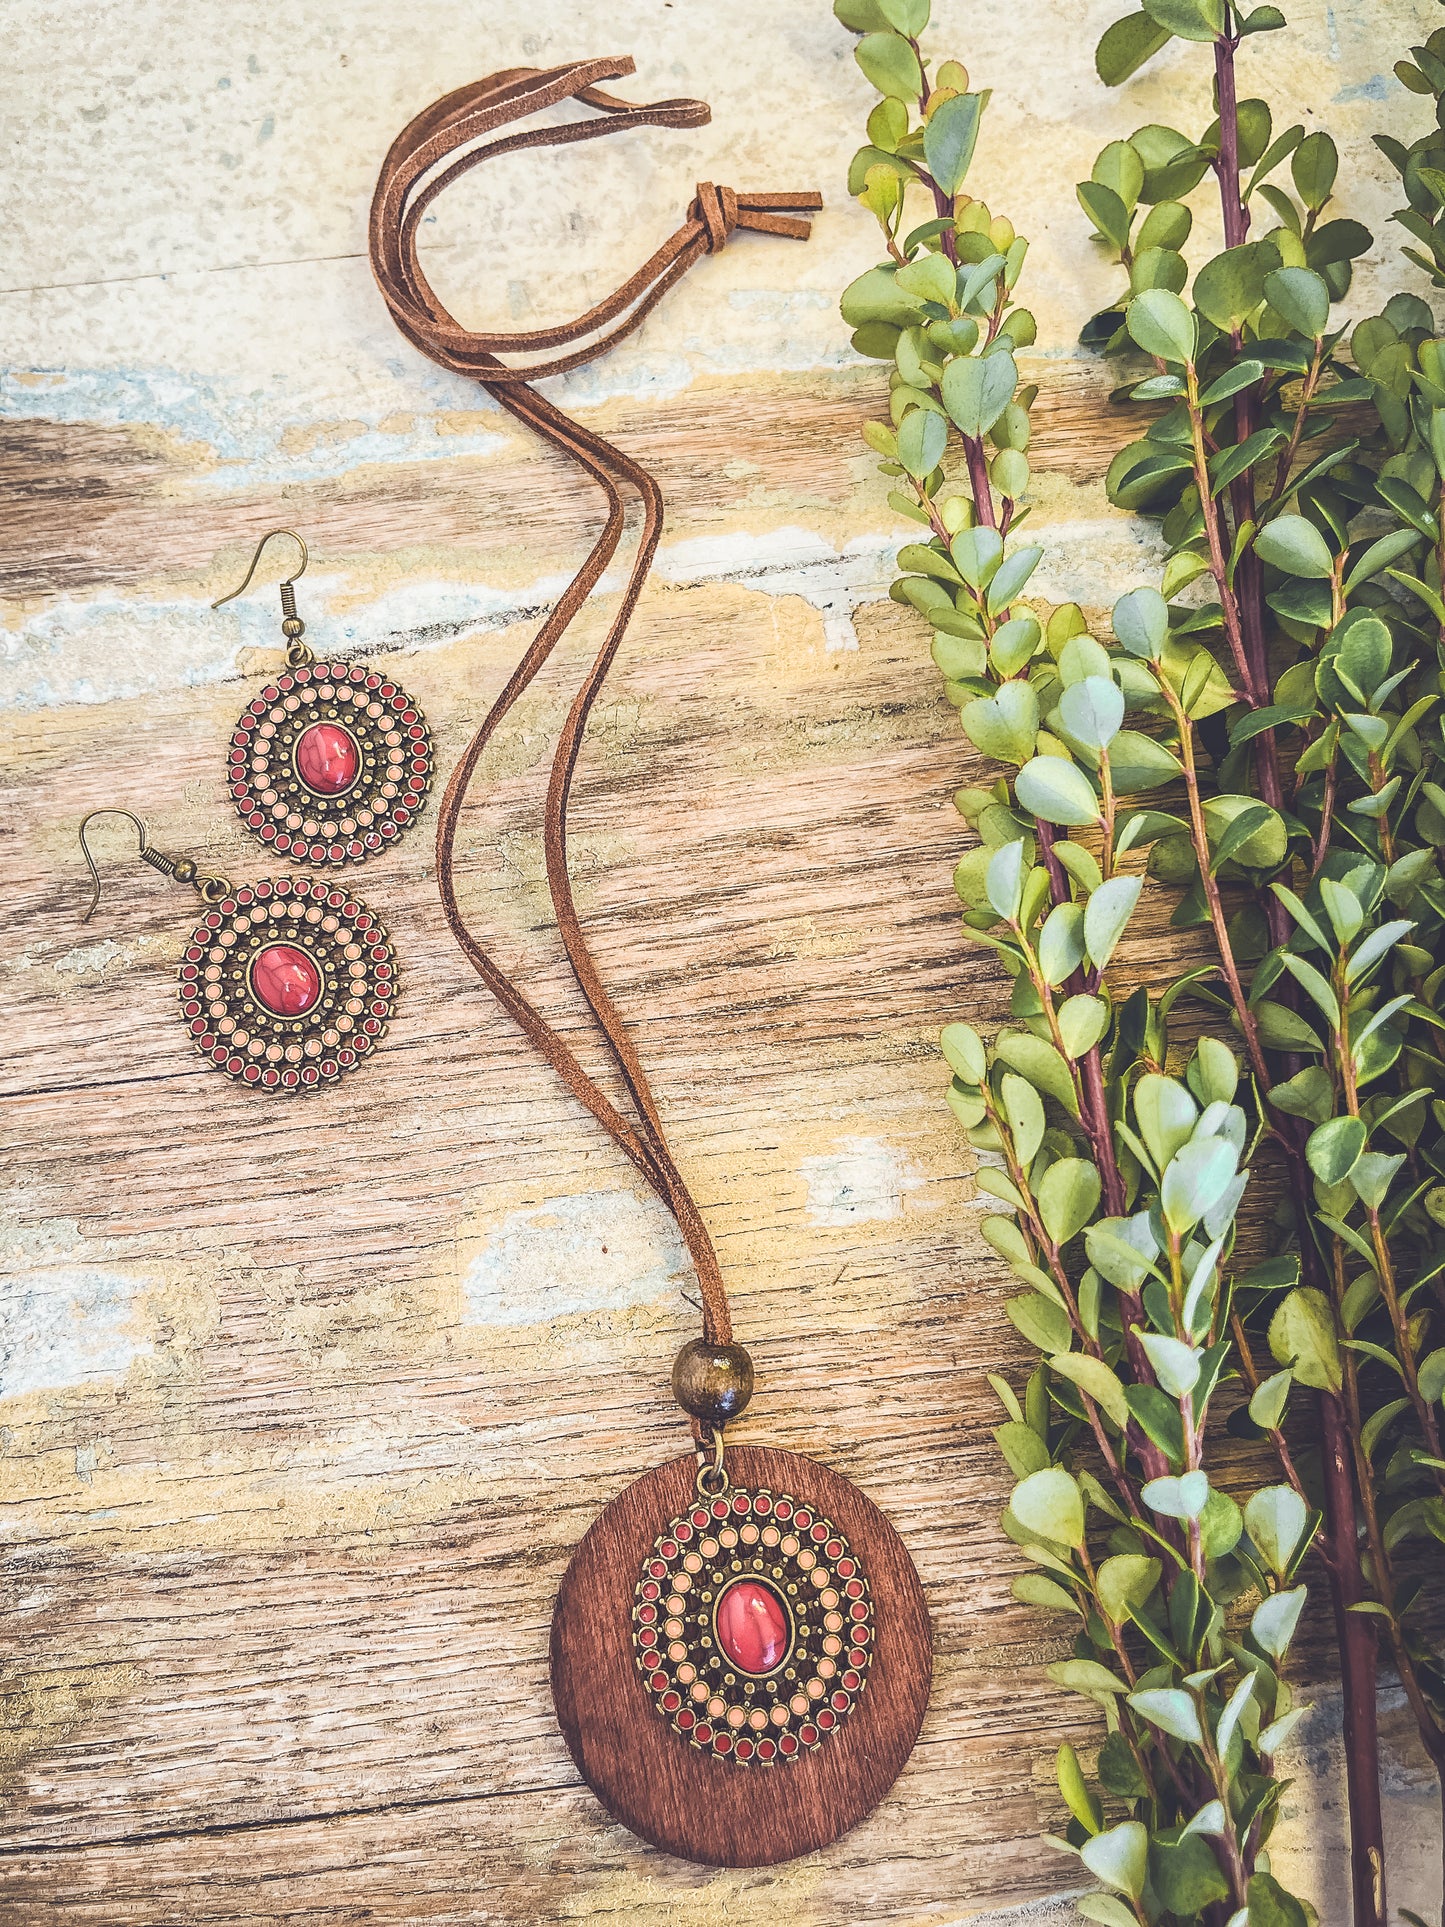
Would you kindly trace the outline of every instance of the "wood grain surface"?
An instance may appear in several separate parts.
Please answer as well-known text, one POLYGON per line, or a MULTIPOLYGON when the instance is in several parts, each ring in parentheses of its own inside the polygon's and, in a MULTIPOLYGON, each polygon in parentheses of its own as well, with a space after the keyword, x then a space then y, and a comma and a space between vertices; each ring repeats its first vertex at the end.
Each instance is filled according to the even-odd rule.
MULTIPOLYGON (((0 319, 4 754, 0 1259, 0 1919, 12 1927, 175 1927, 176 1923, 881 1923, 1068 1917, 1083 1871, 1039 1841, 1061 1818, 1052 1753, 1091 1724, 1045 1680, 1058 1627, 1012 1599, 989 1371, 1025 1370, 935 1045, 946 1020, 1001 1021, 1006 989, 987 954, 963 944, 948 876, 969 838, 951 795, 983 774, 942 697, 921 622, 885 598, 896 525, 857 433, 881 383, 847 354, 833 304, 875 245, 840 186, 869 98, 842 37, 812 0, 453 7, 300 1, 284 24, 259 0, 139 0, 124 9, 11 0, 1 86, 26 185, 6 199, 0 319), (391 330, 363 260, 363 212, 385 143, 419 106, 489 68, 626 48, 640 60, 633 97, 708 96, 711 129, 607 144, 626 151, 458 190, 426 244, 429 267, 465 316, 535 326, 605 292, 674 225, 697 180, 824 189, 828 204, 808 247, 742 237, 700 267, 611 363, 560 383, 557 397, 654 469, 670 504, 659 562, 586 743, 572 805, 579 908, 714 1234, 759 1387, 737 1439, 826 1461, 884 1509, 919 1569, 935 1633, 935 1685, 917 1749, 876 1812, 828 1848, 770 1870, 704 1870, 658 1852, 606 1816, 570 1761, 547 1695, 548 1622, 560 1579, 587 1527, 613 1495, 687 1448, 667 1373, 696 1316, 677 1236, 625 1164, 483 995, 440 917, 426 825, 356 877, 396 942, 406 993, 382 1051, 341 1088, 302 1106, 237 1091, 196 1060, 175 1013, 174 970, 197 900, 132 859, 122 825, 102 827, 105 893, 89 926, 75 824, 103 803, 146 814, 157 842, 242 877, 274 870, 234 820, 222 773, 233 716, 279 662, 272 589, 211 614, 266 527, 297 525, 313 547, 300 601, 316 648, 395 672, 425 708, 445 773, 597 528, 595 495, 463 382, 440 377, 391 330)), ((1071 345, 1110 284, 1070 200, 1102 141, 1145 121, 1209 118, 1187 51, 1108 97, 1087 64, 1113 0, 939 0, 937 38, 994 88, 977 185, 1031 237, 1039 593, 1101 610, 1152 566, 1153 536, 1107 506, 1099 479, 1128 427, 1108 406, 1109 374, 1071 345)), ((466 912, 594 1066, 602 1064, 551 931, 539 832, 548 756, 568 691, 616 603, 610 578, 488 754, 457 849, 466 912)), ((1368 134, 1418 113, 1389 64, 1438 17, 1426 0, 1299 0, 1290 49, 1250 52, 1281 124, 1329 111, 1357 212, 1383 234, 1392 200, 1368 134)), ((1278 1856, 1338 1927, 1342 1894, 1338 1705, 1318 1663, 1278 1856)), ((1430 1792, 1389 1703, 1396 1902, 1433 1908, 1430 1792)), ((1163 982, 1183 953, 1150 895, 1123 958, 1142 981, 1163 982)), ((1383 241, 1364 267, 1361 300, 1396 266, 1383 241)))
POLYGON ((550 1640, 550 1680, 560 1724, 573 1760, 609 1811, 644 1839, 687 1860, 731 1868, 767 1867, 830 1846, 876 1808, 909 1759, 926 1709, 931 1681, 931 1637, 926 1606, 915 1568, 895 1530, 862 1491, 826 1466, 791 1453, 744 1445, 727 1453, 727 1475, 741 1492, 761 1490, 806 1501, 842 1531, 868 1579, 873 1638, 865 1688, 836 1731, 794 1761, 740 1766, 686 1744, 658 1714, 633 1659, 632 1612, 638 1576, 660 1533, 695 1501, 696 1458, 675 1459, 625 1488, 590 1526, 559 1587, 550 1640))

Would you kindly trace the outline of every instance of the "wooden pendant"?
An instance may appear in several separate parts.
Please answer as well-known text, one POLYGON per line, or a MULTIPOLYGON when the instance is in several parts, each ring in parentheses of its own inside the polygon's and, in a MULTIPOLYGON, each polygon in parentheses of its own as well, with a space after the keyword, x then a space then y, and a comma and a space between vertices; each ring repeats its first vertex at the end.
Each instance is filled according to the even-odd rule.
POLYGON ((685 1859, 712 1865, 753 1866, 785 1861, 831 1843, 869 1813, 896 1780, 916 1741, 931 1685, 931 1630, 916 1569, 894 1528, 857 1486, 823 1465, 786 1451, 740 1445, 726 1450, 727 1491, 699 1495, 696 1459, 683 1457, 646 1474, 606 1507, 580 1543, 560 1586, 551 1633, 551 1685, 559 1723, 578 1770, 606 1808, 643 1839, 685 1859))

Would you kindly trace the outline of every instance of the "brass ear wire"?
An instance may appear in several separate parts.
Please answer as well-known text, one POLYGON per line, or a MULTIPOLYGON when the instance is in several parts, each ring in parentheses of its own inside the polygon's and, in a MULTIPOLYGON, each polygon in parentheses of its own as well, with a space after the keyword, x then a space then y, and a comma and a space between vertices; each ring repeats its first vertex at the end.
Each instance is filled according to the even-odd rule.
POLYGON ((123 817, 136 827, 139 839, 138 855, 142 860, 161 873, 182 882, 192 883, 205 902, 214 903, 231 894, 232 884, 218 874, 201 872, 192 858, 172 856, 150 845, 146 821, 128 809, 106 806, 89 812, 79 826, 79 842, 93 885, 91 899, 80 921, 88 922, 97 906, 101 891, 100 875, 87 838, 88 825, 97 817, 111 815, 123 817))
POLYGON ((300 566, 278 585, 283 613, 282 630, 287 640, 287 662, 292 669, 314 662, 314 653, 303 640, 305 624, 297 613, 293 584, 304 574, 309 562, 309 554, 306 543, 296 531, 288 528, 278 528, 267 532, 258 544, 245 577, 239 587, 211 604, 213 611, 244 593, 251 581, 264 549, 271 540, 279 536, 287 537, 296 543, 300 552, 300 566))

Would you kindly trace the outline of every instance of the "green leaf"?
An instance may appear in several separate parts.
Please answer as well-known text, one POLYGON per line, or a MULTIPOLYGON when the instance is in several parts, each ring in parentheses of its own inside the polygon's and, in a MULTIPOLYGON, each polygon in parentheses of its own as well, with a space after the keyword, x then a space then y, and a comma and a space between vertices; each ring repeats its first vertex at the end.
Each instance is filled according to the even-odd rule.
POLYGON ((942 417, 930 409, 913 408, 904 417, 898 429, 897 442, 897 458, 907 473, 918 479, 927 476, 941 461, 947 445, 947 423, 942 417))
POLYGON ((1169 31, 1143 11, 1115 21, 1103 34, 1096 51, 1096 70, 1103 84, 1110 87, 1120 85, 1167 43, 1171 36, 1169 31))
POLYGON ((1245 1526, 1253 1543, 1273 1573, 1283 1579, 1308 1524, 1308 1509, 1305 1502, 1291 1486, 1281 1484, 1263 1488, 1252 1494, 1244 1507, 1245 1526))
POLYGON ((1121 251, 1128 246, 1131 223, 1129 211, 1115 189, 1101 183, 1092 181, 1076 184, 1076 195, 1083 209, 1105 240, 1121 251))
POLYGON ((1014 1577, 1010 1589, 1016 1599, 1044 1610, 1081 1615, 1081 1609, 1074 1597, 1063 1587, 1042 1573, 1027 1573, 1014 1577))
POLYGON ((1074 1748, 1066 1743, 1059 1748, 1056 1760, 1056 1773, 1061 1792, 1071 1813, 1091 1837, 1102 1829, 1102 1811, 1097 1798, 1089 1788, 1074 1748))
POLYGON ((1265 275, 1279 265, 1279 251, 1272 242, 1244 244, 1228 249, 1207 262, 1194 277, 1193 297, 1196 308, 1223 333, 1238 328, 1263 304, 1265 275))
POLYGON ((1052 1097, 1073 1115, 1077 1115, 1077 1097, 1072 1076, 1064 1060, 1049 1040, 1026 1032, 1006 1031, 997 1038, 995 1048, 996 1057, 1024 1077, 1038 1090, 1052 1097))
POLYGON ((1321 276, 1304 267, 1284 267, 1265 275, 1263 286, 1266 299, 1277 314, 1299 332, 1313 339, 1321 338, 1328 326, 1330 299, 1329 289, 1321 276))
POLYGON ((896 269, 887 266, 869 269, 846 287, 840 300, 841 316, 850 327, 858 329, 872 323, 884 323, 905 328, 919 321, 922 311, 919 301, 896 286, 896 269))
POLYGON ((1445 1400, 1445 1347, 1431 1352, 1420 1361, 1417 1373, 1418 1386, 1422 1396, 1428 1404, 1445 1400))
POLYGON ((1415 529, 1407 528, 1390 532, 1369 545, 1349 571, 1343 585, 1346 595, 1350 594, 1360 583, 1369 579, 1400 559, 1406 553, 1419 545, 1422 538, 1415 529))
POLYGON ((1250 1630, 1257 1644, 1274 1658, 1280 1659, 1287 1649, 1296 1629, 1306 1597, 1306 1587, 1300 1586, 1288 1591, 1271 1594, 1262 1601, 1252 1616, 1250 1630))
POLYGON ((1315 525, 1299 515, 1287 514, 1277 517, 1260 530, 1254 541, 1255 551, 1263 561, 1290 574, 1311 579, 1328 579, 1333 574, 1333 559, 1323 537, 1315 525))
POLYGON ((1342 1370, 1329 1301, 1321 1290, 1304 1286, 1291 1290, 1275 1312, 1269 1327, 1268 1340, 1271 1353, 1277 1363, 1290 1369, 1298 1381, 1313 1388, 1338 1392, 1342 1385, 1342 1370))
POLYGON ((1148 1831, 1142 1823, 1130 1819, 1085 1841, 1080 1849, 1081 1858, 1090 1872, 1109 1886, 1137 1901, 1142 1897, 1148 1876, 1148 1831))
POLYGON ((1122 1901, 1109 1893, 1095 1892, 1079 1896, 1074 1903, 1080 1917, 1100 1927, 1137 1927, 1137 1915, 1122 1901))
POLYGON ((1296 190, 1305 207, 1312 212, 1317 212, 1330 198, 1338 171, 1338 153, 1334 142, 1328 133, 1321 130, 1307 136, 1294 152, 1291 162, 1291 170, 1296 190))
POLYGON ((1192 1392, 1200 1379, 1201 1355, 1197 1349, 1172 1336, 1150 1332, 1141 1332, 1139 1337, 1160 1386, 1172 1399, 1181 1399, 1192 1392))
POLYGON ((1015 1419, 995 1429, 994 1437, 1004 1455, 1015 1478, 1023 1478, 1034 1472, 1045 1468, 1050 1462, 1048 1448, 1033 1428, 1015 1419))
POLYGON ((1151 1509, 1166 1516, 1184 1519, 1199 1519, 1211 1494, 1207 1474, 1201 1470, 1194 1470, 1179 1477, 1165 1476, 1151 1480, 1142 1488, 1141 1497, 1151 1509))
POLYGON ((1045 1125, 1045 1118, 1041 1101, 1032 1085, 1018 1074, 1007 1074, 1001 1080, 1000 1093, 1006 1122, 1013 1140, 1019 1163, 1026 1168, 1030 1164, 1042 1141, 1045 1125))
POLYGON ((1138 1554, 1117 1554, 1103 1561, 1096 1570, 1095 1591, 1102 1609, 1113 1623, 1122 1624, 1137 1607, 1141 1607, 1149 1597, 1160 1577, 1161 1565, 1158 1559, 1138 1554))
POLYGON ((1108 964, 1133 912, 1142 888, 1142 878, 1135 876, 1119 876, 1103 882, 1090 896, 1084 910, 1083 928, 1084 942, 1090 960, 1100 971, 1108 964))
POLYGON ((1063 1468, 1051 1467, 1028 1476, 1015 1488, 1010 1501, 1010 1512, 1025 1530, 1054 1543, 1074 1548, 1084 1545, 1085 1511, 1083 1496, 1075 1479, 1063 1468))
POLYGON ((1010 1320, 1025 1339, 1047 1356, 1066 1351, 1072 1337, 1072 1329, 1067 1312, 1061 1305, 1035 1291, 1006 1301, 1005 1310, 1010 1320))
POLYGON ((1151 1880, 1160 1903, 1174 1920, 1194 1923, 1210 1917, 1211 1903, 1230 1898, 1230 1886, 1208 1841, 1199 1834, 1186 1831, 1177 1841, 1156 1837, 1151 1844, 1150 1864, 1151 1880))
POLYGON ((1035 757, 1020 769, 1015 785, 1015 793, 1020 806, 1044 821, 1065 826, 1084 826, 1100 820, 1100 806, 1088 778, 1076 766, 1057 757, 1035 757))
POLYGON ((1003 762, 1019 765, 1026 763, 1033 753, 1039 728, 1038 702, 1032 687, 1025 681, 1015 679, 1003 683, 994 697, 976 699, 965 704, 960 712, 960 722, 968 738, 981 753, 1003 762))
POLYGON ((1097 1661, 1075 1659, 1051 1664, 1047 1669, 1048 1677, 1055 1683, 1074 1691, 1089 1695, 1106 1703, 1126 1690, 1125 1683, 1097 1661))
POLYGON ((1225 12, 1223 0, 1144 0, 1145 11, 1159 24, 1182 39, 1201 42, 1213 40, 1223 33, 1225 25, 1225 12))
POLYGON ((1205 406, 1210 406, 1229 398, 1262 379, 1265 372, 1262 362, 1246 357, 1235 363, 1210 383, 1200 396, 1200 402, 1205 406))
POLYGON ((1323 1048, 1321 1041, 1304 1018, 1287 1006, 1269 999, 1263 999, 1253 1007, 1260 1040, 1270 1049, 1297 1052, 1320 1052, 1323 1048))
POLYGON ((1196 1104, 1185 1086, 1177 1079, 1155 1072, 1147 1072, 1139 1079, 1135 1092, 1135 1117, 1139 1132, 1158 1172, 1162 1172, 1176 1154, 1191 1138, 1199 1113, 1196 1104))
POLYGON ((1104 1361, 1082 1353, 1064 1351, 1051 1357, 1049 1363, 1052 1372, 1071 1381, 1082 1392, 1092 1399, 1121 1430, 1128 1425, 1130 1414, 1123 1386, 1117 1375, 1104 1361))
POLYGON ((1132 655, 1149 660, 1157 660, 1168 642, 1169 632, 1168 604, 1156 589, 1145 587, 1126 594, 1113 605, 1112 618, 1114 632, 1121 645, 1132 655))
MULTIPOLYGON (((1109 1007, 1101 998, 1085 993, 1079 993, 1063 1001, 1057 1012, 1059 1029, 1067 1056, 1072 1062, 1085 1055, 1103 1036, 1109 1021, 1109 1007)), ((1088 929, 1086 913, 1085 934, 1087 947, 1088 929)))
POLYGON ((1278 1429, 1284 1414, 1293 1378, 1289 1370, 1275 1373, 1260 1383, 1249 1400, 1248 1411, 1253 1422, 1266 1430, 1278 1429))
POLYGON ((1091 1219, 1098 1205, 1101 1187, 1099 1174, 1093 1162, 1079 1158, 1064 1158, 1051 1165, 1038 1188, 1037 1197, 1041 1219, 1050 1237, 1061 1247, 1075 1237, 1091 1219))
POLYGON ((1126 311, 1126 327, 1132 339, 1146 353, 1171 362, 1192 363, 1196 346, 1195 319, 1187 304, 1177 295, 1165 288, 1144 289, 1132 298, 1126 311))
POLYGON ((1042 546, 1028 545, 1016 549, 1001 562, 988 587, 987 600, 988 613, 992 616, 1000 614, 1013 598, 1021 592, 1043 555, 1042 546))
POLYGON ((1354 1167, 1367 1142, 1366 1126, 1357 1116, 1333 1117, 1313 1131, 1306 1145, 1306 1157, 1317 1179, 1323 1184, 1334 1185, 1343 1182, 1354 1167))
POLYGON ((834 0, 833 10, 836 17, 845 28, 862 33, 887 29, 888 22, 879 9, 878 0, 834 0))
POLYGON ((973 157, 983 110, 987 100, 987 94, 962 93, 944 101, 931 115, 924 127, 924 155, 929 172, 946 195, 954 195, 965 178, 973 157))
POLYGON ((1196 1706, 1190 1695, 1181 1688, 1155 1688, 1132 1692, 1127 1697, 1130 1707, 1148 1721, 1173 1737, 1189 1743, 1202 1744, 1203 1735, 1196 1706))
POLYGON ((1097 753, 1106 749, 1123 724, 1125 709, 1124 697, 1117 684, 1106 676, 1090 675, 1067 686, 1060 699, 1059 713, 1069 736, 1084 747, 1097 753))
POLYGON ((1318 969, 1296 953, 1287 951, 1280 956, 1282 964, 1302 986, 1325 1018, 1332 1030, 1338 1031, 1342 1019, 1338 1002, 1328 981, 1318 969))
POLYGON ((955 1023, 944 1027, 940 1036, 940 1047, 947 1063, 955 1075, 972 1085, 981 1086, 986 1078, 988 1061, 985 1047, 978 1031, 965 1023, 955 1023))
POLYGON ((870 83, 883 95, 909 102, 917 100, 923 91, 923 76, 917 55, 905 39, 893 32, 875 32, 867 35, 859 42, 854 51, 857 63, 870 83))
POLYGON ((1277 841, 1283 844, 1285 835, 1282 819, 1268 805, 1256 804, 1244 809, 1227 822, 1215 845, 1210 872, 1216 873, 1224 863, 1236 860, 1248 867, 1248 849, 1273 849, 1277 841))
POLYGON ((987 355, 963 357, 950 361, 944 369, 941 384, 942 398, 948 413, 965 436, 976 439, 993 427, 1012 398, 1017 384, 1017 371, 1012 356, 1004 349, 987 355))
POLYGON ((1226 1138, 1195 1138, 1175 1155, 1162 1175, 1159 1201, 1168 1227, 1176 1234, 1187 1231, 1203 1220, 1212 1236, 1218 1230, 1210 1222, 1213 1213, 1224 1203, 1238 1172, 1238 1151, 1226 1138))
POLYGON ((898 32, 912 39, 917 39, 928 25, 930 14, 930 0, 877 0, 878 7, 888 24, 898 32))
POLYGON ((959 530, 950 541, 950 554, 963 579, 976 590, 983 590, 992 580, 1002 562, 1004 549, 1003 540, 995 529, 984 527, 959 530))
POLYGON ((1312 1915, 1268 1873, 1256 1872, 1250 1878, 1247 1891, 1249 1927, 1311 1927, 1312 1915))
POLYGON ((1024 885, 1031 868, 1023 841, 1018 839, 1000 846, 989 859, 985 879, 985 891, 989 904, 1002 919, 1012 922, 1020 915, 1024 885))
POLYGON ((1084 907, 1076 902, 1059 903, 1049 914, 1038 934, 1037 953, 1040 970, 1045 982, 1055 989, 1072 975, 1082 962, 1084 953, 1084 907))

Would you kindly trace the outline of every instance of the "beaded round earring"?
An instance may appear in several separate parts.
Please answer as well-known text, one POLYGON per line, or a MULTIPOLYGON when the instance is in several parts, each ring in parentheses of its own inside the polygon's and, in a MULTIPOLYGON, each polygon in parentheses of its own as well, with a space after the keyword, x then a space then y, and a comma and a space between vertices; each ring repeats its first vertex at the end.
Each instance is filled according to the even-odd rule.
POLYGON ((237 886, 221 875, 202 871, 192 858, 171 856, 150 844, 146 822, 129 810, 106 808, 89 812, 78 831, 94 890, 82 921, 88 921, 99 901, 100 879, 86 833, 95 817, 123 816, 138 829, 140 858, 167 877, 193 885, 207 907, 184 949, 179 978, 180 1013, 196 1049, 207 1062, 243 1086, 284 1094, 307 1094, 335 1083, 366 1058, 385 1034, 398 994, 398 963, 382 922, 363 902, 329 879, 277 877, 237 886))
POLYGON ((305 623, 297 613, 294 586, 309 562, 305 541, 291 529, 273 529, 261 538, 242 585, 211 605, 217 609, 246 591, 267 543, 281 535, 297 543, 301 565, 279 585, 287 667, 248 704, 232 732, 228 766, 230 793, 244 826, 271 850, 294 861, 331 866, 368 860, 397 840, 420 814, 430 787, 434 762, 430 734, 421 709, 400 685, 364 665, 341 660, 319 660, 305 639, 305 623))

